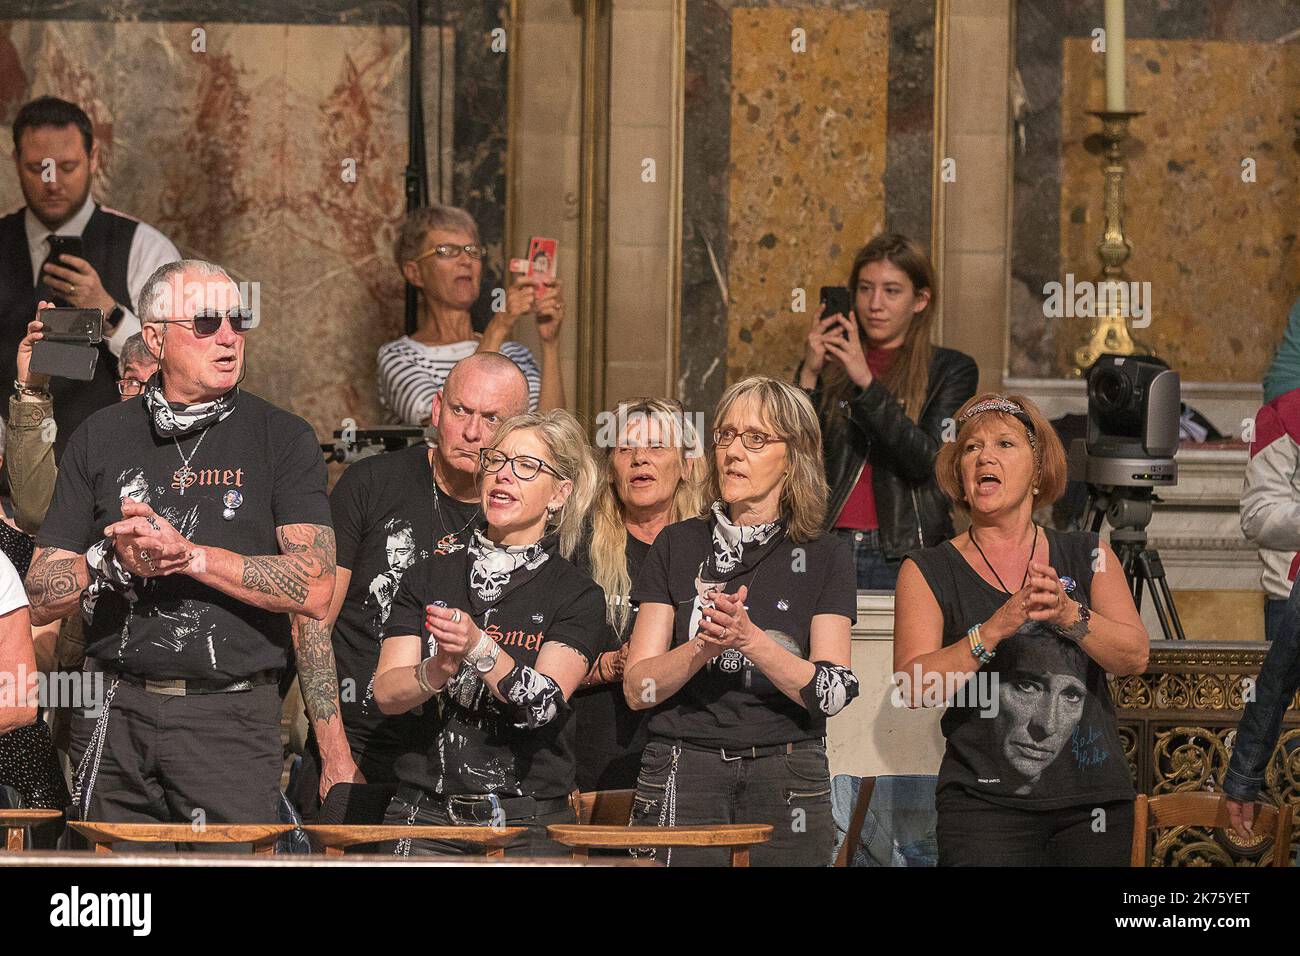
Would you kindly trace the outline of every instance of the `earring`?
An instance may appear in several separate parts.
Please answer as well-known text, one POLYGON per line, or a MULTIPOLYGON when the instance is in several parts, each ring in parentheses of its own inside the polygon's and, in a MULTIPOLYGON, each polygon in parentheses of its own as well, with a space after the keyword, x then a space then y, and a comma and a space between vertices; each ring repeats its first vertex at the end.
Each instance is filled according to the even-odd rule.
POLYGON ((1039 492, 1039 488, 1036 484, 1032 489, 1033 496, 1038 496, 1039 492))

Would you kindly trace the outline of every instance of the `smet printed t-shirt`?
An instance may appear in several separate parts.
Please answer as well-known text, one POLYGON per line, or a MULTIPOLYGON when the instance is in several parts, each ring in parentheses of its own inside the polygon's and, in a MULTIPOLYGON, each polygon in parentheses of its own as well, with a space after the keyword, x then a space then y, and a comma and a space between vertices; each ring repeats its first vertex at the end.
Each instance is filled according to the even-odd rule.
MULTIPOLYGON (((442 692, 422 705, 418 714, 420 747, 398 758, 395 766, 398 780, 439 795, 471 794, 524 795, 545 799, 566 795, 574 790, 574 714, 566 705, 551 722, 532 730, 513 726, 523 718, 517 707, 500 702, 467 664, 442 692)), ((473 619, 515 662, 534 667, 543 645, 561 642, 580 654, 590 665, 608 646, 604 625, 604 596, 599 586, 554 551, 528 582, 506 593, 473 619)), ((470 560, 468 548, 415 563, 404 575, 384 632, 385 639, 401 635, 420 635, 423 658, 430 655, 430 635, 425 626, 425 607, 437 601, 469 614, 470 560)))
MULTIPOLYGON (((62 458, 52 503, 38 536, 38 545, 83 553, 102 538, 105 527, 121 519, 121 498, 132 498, 146 503, 194 545, 219 547, 248 557, 280 554, 276 528, 300 523, 331 527, 324 458, 312 428, 302 419, 242 390, 229 417, 177 439, 194 472, 186 479, 182 474, 183 458, 175 440, 156 435, 142 397, 96 411, 72 435, 62 458)), ((284 670, 291 642, 289 614, 259 609, 181 573, 133 581, 138 600, 132 605, 123 594, 107 591, 99 595, 86 635, 86 656, 116 670, 150 679, 241 679, 265 670, 284 670)))

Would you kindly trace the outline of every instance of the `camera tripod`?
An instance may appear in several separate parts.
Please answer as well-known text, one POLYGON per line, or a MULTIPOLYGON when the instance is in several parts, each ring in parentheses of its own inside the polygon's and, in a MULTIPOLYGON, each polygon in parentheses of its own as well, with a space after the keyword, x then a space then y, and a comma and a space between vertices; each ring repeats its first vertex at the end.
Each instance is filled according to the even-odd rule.
POLYGON ((1104 517, 1113 527, 1110 541, 1129 583, 1135 605, 1140 613, 1144 588, 1149 590, 1165 640, 1187 640, 1158 551, 1149 547, 1146 529, 1152 517, 1154 497, 1149 488, 1120 488, 1089 485, 1089 505, 1085 513, 1091 517, 1091 531, 1099 532, 1104 517))

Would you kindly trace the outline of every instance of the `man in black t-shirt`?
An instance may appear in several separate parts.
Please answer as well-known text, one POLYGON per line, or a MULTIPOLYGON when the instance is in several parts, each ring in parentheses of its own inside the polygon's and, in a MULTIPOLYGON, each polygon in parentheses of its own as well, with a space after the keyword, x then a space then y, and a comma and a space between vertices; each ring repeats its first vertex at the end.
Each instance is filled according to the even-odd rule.
POLYGON ((105 694, 97 716, 79 717, 73 729, 74 751, 81 754, 73 796, 83 819, 112 822, 275 823, 282 762, 278 682, 288 663, 291 612, 324 618, 333 588, 335 556, 323 459, 311 428, 303 420, 237 388, 243 370, 244 333, 254 322, 225 271, 209 263, 185 259, 156 270, 140 299, 145 341, 161 363, 143 396, 95 413, 71 436, 26 582, 35 624, 58 619, 80 608, 89 619, 86 635, 87 668, 105 672, 105 694))
POLYGON ((497 353, 483 352, 463 359, 454 367, 433 402, 432 418, 438 433, 434 442, 364 459, 348 468, 333 489, 330 501, 338 544, 338 564, 330 615, 320 622, 297 616, 294 624, 302 642, 318 651, 299 659, 300 681, 308 708, 315 713, 298 803, 309 817, 334 783, 395 781, 393 763, 399 755, 415 749, 410 737, 413 715, 386 716, 379 711, 373 696, 373 681, 386 621, 404 571, 419 560, 460 549, 480 514, 477 480, 479 448, 489 445, 498 424, 528 409, 528 383, 516 363, 497 353))

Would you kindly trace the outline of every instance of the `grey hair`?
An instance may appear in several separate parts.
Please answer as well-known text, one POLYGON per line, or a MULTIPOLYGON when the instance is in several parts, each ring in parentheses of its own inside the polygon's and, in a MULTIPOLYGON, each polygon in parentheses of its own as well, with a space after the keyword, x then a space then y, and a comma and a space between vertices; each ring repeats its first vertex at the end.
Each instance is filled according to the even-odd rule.
POLYGON ((399 270, 407 262, 413 260, 420 254, 428 233, 435 230, 448 231, 463 231, 472 236, 475 243, 480 241, 478 226, 470 213, 462 208, 438 204, 413 210, 404 217, 395 247, 395 257, 399 270))
POLYGON ((144 341, 142 333, 138 332, 128 338, 123 345, 118 360, 118 369, 119 377, 125 377, 127 366, 134 364, 153 364, 157 363, 157 358, 150 350, 144 341))
POLYGON ((206 276, 220 276, 233 285, 234 281, 223 267, 209 261, 197 259, 182 259, 162 265, 152 273, 146 282, 141 293, 137 311, 137 315, 142 323, 155 322, 163 316, 157 312, 160 305, 170 293, 171 279, 187 271, 206 276))

